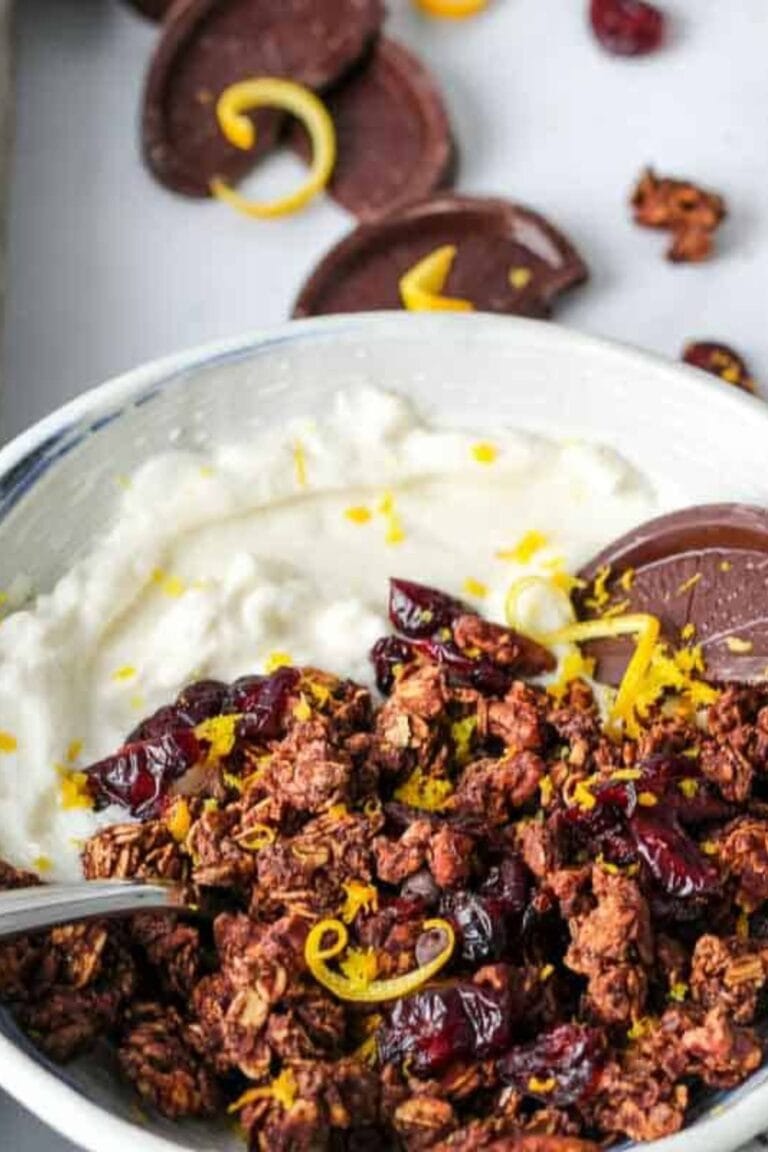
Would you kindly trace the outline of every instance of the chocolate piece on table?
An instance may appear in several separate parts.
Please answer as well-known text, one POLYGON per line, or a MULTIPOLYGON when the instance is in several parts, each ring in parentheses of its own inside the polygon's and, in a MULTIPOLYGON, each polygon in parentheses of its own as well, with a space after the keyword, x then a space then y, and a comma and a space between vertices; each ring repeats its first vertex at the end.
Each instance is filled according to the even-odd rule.
POLYGON ((571 243, 543 217, 524 207, 505 200, 444 195, 415 204, 400 213, 357 228, 324 256, 301 289, 292 314, 297 317, 333 313, 402 308, 398 283, 403 275, 424 257, 443 245, 456 245, 457 254, 444 288, 444 294, 469 300, 476 310, 540 317, 548 316, 558 294, 587 279, 587 266, 571 243))
MULTIPOLYGON (((449 181, 454 157, 449 123, 439 89, 427 69, 411 52, 392 40, 380 38, 369 56, 324 98, 337 132, 338 157, 328 191, 342 205, 364 222, 398 210, 407 204, 424 198, 449 181)), ((289 135, 292 147, 308 160, 309 153, 308 139, 298 123, 289 135)))
POLYGON ((147 166, 161 183, 176 191, 194 197, 208 196, 215 175, 234 183, 250 171, 256 161, 276 144, 285 117, 268 109, 255 112, 257 136, 254 148, 245 152, 232 146, 222 135, 216 117, 216 102, 222 91, 234 83, 261 76, 287 78, 319 92, 336 83, 369 49, 378 33, 384 15, 380 0, 268 0, 192 0, 174 6, 163 26, 149 69, 144 93, 142 123, 143 151, 147 166))

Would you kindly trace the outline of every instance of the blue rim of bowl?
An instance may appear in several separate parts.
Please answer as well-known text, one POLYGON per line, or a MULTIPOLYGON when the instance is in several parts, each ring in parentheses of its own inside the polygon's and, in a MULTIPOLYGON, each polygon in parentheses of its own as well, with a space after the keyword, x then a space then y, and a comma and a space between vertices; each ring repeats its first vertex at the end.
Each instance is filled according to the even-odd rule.
POLYGON ((212 368, 248 359, 254 352, 267 353, 275 348, 295 341, 330 340, 371 328, 371 323, 382 329, 406 325, 422 327, 427 336, 462 328, 476 332, 486 330, 500 336, 516 329, 540 336, 542 332, 583 348, 643 358, 658 371, 660 365, 694 383, 701 397, 701 387, 708 387, 723 399, 730 398, 736 406, 752 405, 765 415, 764 402, 688 365, 671 361, 633 346, 576 333, 545 321, 478 313, 447 317, 436 314, 412 314, 393 312, 376 312, 289 321, 286 325, 200 346, 182 354, 171 355, 126 373, 89 390, 27 429, 0 450, 0 520, 4 517, 55 462, 75 449, 83 440, 121 417, 127 409, 145 406, 165 390, 199 368, 212 368), (90 407, 99 409, 97 417, 87 415, 90 407))

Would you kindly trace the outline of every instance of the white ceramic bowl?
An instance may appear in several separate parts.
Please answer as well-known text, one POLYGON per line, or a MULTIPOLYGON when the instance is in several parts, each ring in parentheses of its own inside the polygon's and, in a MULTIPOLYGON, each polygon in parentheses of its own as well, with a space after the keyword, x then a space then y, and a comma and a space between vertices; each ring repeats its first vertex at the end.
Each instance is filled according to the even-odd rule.
MULTIPOLYGON (((556 435, 577 435, 611 444, 654 479, 679 493, 679 504, 734 499, 768 503, 765 445, 768 441, 768 406, 696 371, 542 323, 487 316, 412 316, 395 313, 305 321, 171 357, 136 370, 83 395, 0 450, 0 587, 24 570, 39 590, 49 586, 107 523, 113 501, 115 472, 127 472, 170 441, 186 447, 220 437, 247 436, 250 429, 294 415, 320 413, 336 388, 363 380, 409 395, 433 419, 484 430, 504 423, 556 435)), ((198 1124, 138 1123, 130 1095, 119 1087, 106 1053, 63 1069, 41 1058, 4 1013, 0 1020, 0 1084, 55 1128, 92 1152, 172 1152, 181 1148, 242 1151, 242 1143, 228 1131, 198 1124)), ((689 1129, 651 1147, 668 1152, 698 1149, 727 1152, 768 1125, 768 1067, 736 1091, 721 1095, 689 1129)))

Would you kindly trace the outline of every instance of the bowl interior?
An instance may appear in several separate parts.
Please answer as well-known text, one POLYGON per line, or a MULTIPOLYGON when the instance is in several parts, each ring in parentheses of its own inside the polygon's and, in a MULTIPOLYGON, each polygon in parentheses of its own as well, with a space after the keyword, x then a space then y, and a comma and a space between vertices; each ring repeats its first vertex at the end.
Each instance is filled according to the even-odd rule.
MULTIPOLYGON (((486 316, 414 316, 387 314, 309 321, 166 360, 125 376, 75 401, 0 451, 0 587, 6 587, 22 572, 33 590, 46 590, 109 522, 119 479, 152 454, 173 447, 195 447, 216 439, 244 439, 262 425, 322 412, 334 391, 359 382, 378 385, 410 396, 422 412, 440 422, 491 431, 502 423, 560 437, 576 436, 613 445, 666 493, 668 505, 734 499, 768 504, 768 479, 763 463, 768 427, 768 407, 700 373, 541 323, 486 316)), ((5 1014, 0 1021, 0 1083, 72 1139, 101 1152, 133 1147, 138 1152, 173 1148, 242 1149, 242 1141, 224 1128, 172 1124, 151 1118, 138 1119, 135 1103, 115 1083, 108 1053, 61 1070, 39 1056, 5 1014)), ((761 1126, 754 1089, 768 1074, 760 1070, 749 1083, 716 1103, 729 1117, 712 1111, 691 1130, 664 1142, 664 1147, 689 1147, 705 1133, 708 1148, 731 1148, 761 1126)))

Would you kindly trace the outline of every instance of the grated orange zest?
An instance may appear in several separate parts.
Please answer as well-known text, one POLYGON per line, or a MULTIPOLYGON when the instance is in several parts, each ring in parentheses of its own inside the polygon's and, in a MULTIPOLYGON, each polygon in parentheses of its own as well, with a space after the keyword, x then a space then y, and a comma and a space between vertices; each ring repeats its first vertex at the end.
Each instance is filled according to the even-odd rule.
POLYGON ((499 450, 493 443, 480 441, 472 445, 471 452, 474 460, 478 463, 486 465, 493 464, 498 457, 499 450))
POLYGON ((281 650, 273 650, 268 655, 265 661, 265 673, 270 674, 282 667, 287 667, 292 665, 292 658, 288 652, 281 650))
POLYGON ((247 1090, 227 1108, 229 1114, 237 1113, 250 1104, 260 1099, 273 1099, 286 1110, 291 1108, 298 1094, 298 1084, 291 1068, 287 1067, 274 1079, 267 1085, 252 1088, 247 1090))
POLYGON ((295 476, 297 487, 304 490, 308 485, 307 465, 306 454, 304 447, 298 440, 292 446, 292 452, 295 476))
POLYGON ((516 266, 509 269, 508 276, 508 281, 511 287, 517 290, 522 290, 530 283, 533 274, 530 268, 523 266, 516 266))
POLYGON ((374 886, 357 880, 353 880, 342 884, 345 895, 345 900, 339 913, 340 918, 347 924, 352 923, 360 911, 378 911, 378 891, 374 886))
POLYGON ((351 506, 345 509, 344 514, 345 518, 355 524, 361 525, 370 521, 372 517, 372 512, 365 506, 361 505, 359 506, 351 506))
POLYGON ((421 768, 417 767, 411 774, 394 792, 394 798, 398 801, 412 807, 428 811, 442 811, 445 807, 449 798, 453 791, 453 787, 448 780, 439 778, 429 778, 421 768))
POLYGON ((533 529, 526 532, 511 549, 499 550, 496 554, 499 559, 513 561, 520 564, 528 564, 536 554, 549 544, 548 538, 538 530, 533 529))
POLYGON ((178 843, 183 843, 189 832, 191 825, 191 816, 188 803, 183 797, 179 797, 174 800, 165 813, 164 821, 174 840, 178 843))
POLYGON ((548 1094, 555 1090, 556 1085, 556 1081, 554 1077, 549 1077, 542 1079, 534 1076, 529 1078, 527 1086, 529 1092, 537 1094, 548 1094))
POLYGON ((215 716, 198 723, 193 729, 195 737, 208 745, 205 761, 206 764, 215 764, 229 755, 235 744, 238 724, 241 719, 241 714, 235 713, 228 715, 215 716))
POLYGON ((88 775, 83 772, 73 772, 60 765, 56 765, 60 777, 59 790, 60 804, 63 810, 84 809, 89 809, 93 807, 93 800, 88 790, 88 775))
POLYGON ((599 568, 594 578, 592 588, 592 595, 585 599, 585 605, 589 608, 595 611, 600 611, 606 607, 610 600, 610 595, 606 586, 611 574, 611 569, 610 565, 604 565, 599 568))
POLYGON ((488 0, 415 0, 417 7, 426 14, 435 17, 446 19, 464 19, 480 13, 488 5, 488 0))

